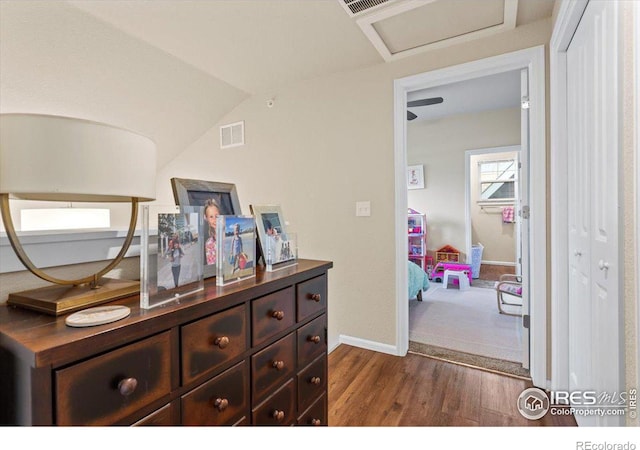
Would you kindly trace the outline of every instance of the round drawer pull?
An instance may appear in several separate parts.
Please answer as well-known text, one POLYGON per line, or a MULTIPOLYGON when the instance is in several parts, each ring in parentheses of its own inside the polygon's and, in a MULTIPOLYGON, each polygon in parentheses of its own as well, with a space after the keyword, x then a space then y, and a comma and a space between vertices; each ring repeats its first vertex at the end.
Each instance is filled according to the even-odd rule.
POLYGON ((223 349, 227 347, 229 343, 229 338, 225 336, 223 336, 215 339, 214 344, 215 345, 219 347, 221 349, 223 349))
POLYGON ((284 367, 285 366, 284 361, 280 360, 276 361, 275 360, 272 364, 272 367, 276 368, 278 370, 282 370, 284 367))
POLYGON ((321 295, 317 293, 313 293, 315 294, 310 294, 309 298, 314 301, 316 302, 320 302, 321 298, 321 295))
POLYGON ((136 378, 126 378, 121 380, 118 384, 118 389, 121 395, 126 396, 124 397, 131 395, 136 390, 138 382, 136 378))
POLYGON ((308 337, 308 341, 312 342, 316 344, 318 344, 320 341, 320 336, 316 335, 314 336, 310 336, 308 337))
POLYGON ((316 418, 310 420, 311 424, 311 425, 316 426, 320 426, 322 423, 323 422, 319 419, 314 419, 316 418))
POLYGON ((313 376, 310 380, 311 383, 315 385, 319 385, 321 382, 321 381, 320 377, 313 376))
POLYGON ((282 320, 284 317, 284 311, 273 311, 271 315, 274 318, 278 320, 282 320))
POLYGON ((228 407, 229 403, 227 399, 225 398, 217 398, 214 402, 214 407, 215 407, 221 412, 225 410, 228 407))
POLYGON ((280 422, 284 419, 285 415, 284 411, 275 410, 274 412, 273 410, 272 416, 276 421, 280 422))

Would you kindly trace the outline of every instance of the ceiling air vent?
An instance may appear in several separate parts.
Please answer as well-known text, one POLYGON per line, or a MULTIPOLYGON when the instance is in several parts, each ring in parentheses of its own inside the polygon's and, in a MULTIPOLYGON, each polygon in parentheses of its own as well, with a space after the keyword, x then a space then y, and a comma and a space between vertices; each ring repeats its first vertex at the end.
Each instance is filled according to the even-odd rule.
POLYGON ((390 3, 395 0, 338 0, 344 6, 347 11, 352 17, 375 8, 386 3, 390 3))
POLYGON ((232 124, 224 125, 220 127, 220 148, 224 149, 225 148, 234 147, 244 145, 244 121, 240 121, 232 124))

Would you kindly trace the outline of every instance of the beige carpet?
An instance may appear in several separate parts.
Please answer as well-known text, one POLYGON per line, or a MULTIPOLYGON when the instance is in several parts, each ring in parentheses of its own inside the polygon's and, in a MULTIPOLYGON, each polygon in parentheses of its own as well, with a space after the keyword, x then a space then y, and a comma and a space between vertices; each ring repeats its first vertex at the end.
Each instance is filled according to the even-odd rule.
POLYGON ((431 283, 431 287, 423 293, 423 301, 409 300, 409 340, 415 342, 464 353, 520 363, 522 355, 521 326, 521 318, 498 313, 495 290, 473 286, 464 292, 454 288, 444 289, 441 283, 431 283))

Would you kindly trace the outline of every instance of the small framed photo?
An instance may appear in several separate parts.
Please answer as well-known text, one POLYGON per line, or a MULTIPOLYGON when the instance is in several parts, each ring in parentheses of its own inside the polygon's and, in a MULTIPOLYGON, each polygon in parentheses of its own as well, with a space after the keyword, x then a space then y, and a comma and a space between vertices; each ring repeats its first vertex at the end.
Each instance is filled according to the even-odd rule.
POLYGON ((250 205, 251 211, 256 220, 256 225, 261 253, 268 271, 270 271, 279 265, 290 265, 285 263, 295 262, 297 259, 297 247, 295 234, 287 232, 284 219, 280 205, 250 205))
POLYGON ((217 237, 216 226, 216 219, 218 215, 241 215, 240 204, 235 184, 209 181, 177 178, 172 178, 171 182, 176 205, 183 206, 199 206, 204 208, 204 216, 203 227, 200 234, 203 244, 203 251, 204 277, 207 278, 216 276, 216 263, 217 259, 216 244, 217 237))
POLYGON ((255 221, 254 216, 221 215, 217 217, 217 229, 218 233, 217 246, 218 259, 217 266, 216 285, 221 286, 254 277, 256 273, 256 265, 255 261, 256 247, 255 221))
POLYGON ((424 165, 413 165, 407 167, 407 189, 424 189, 424 165))
POLYGON ((180 299, 204 288, 202 259, 203 255, 202 242, 199 238, 202 219, 202 207, 183 207, 167 205, 143 205, 141 213, 142 224, 141 245, 141 308, 147 309, 180 299))

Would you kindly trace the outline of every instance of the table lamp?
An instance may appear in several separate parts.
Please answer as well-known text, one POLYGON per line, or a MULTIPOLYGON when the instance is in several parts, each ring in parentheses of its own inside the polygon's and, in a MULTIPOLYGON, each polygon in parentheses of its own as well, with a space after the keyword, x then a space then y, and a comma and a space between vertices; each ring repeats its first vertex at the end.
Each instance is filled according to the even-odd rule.
POLYGON ((0 209, 9 242, 23 265, 36 276, 53 284, 45 287, 9 294, 7 303, 57 316, 136 293, 140 288, 139 281, 111 279, 102 277, 122 261, 135 233, 139 202, 155 199, 156 147, 150 139, 130 131, 108 125, 75 118, 35 114, 0 114, 0 209), (131 216, 128 232, 120 252, 99 272, 81 279, 63 280, 48 275, 34 265, 25 252, 17 236, 11 216, 9 198, 48 201, 83 202, 131 202, 131 216))

